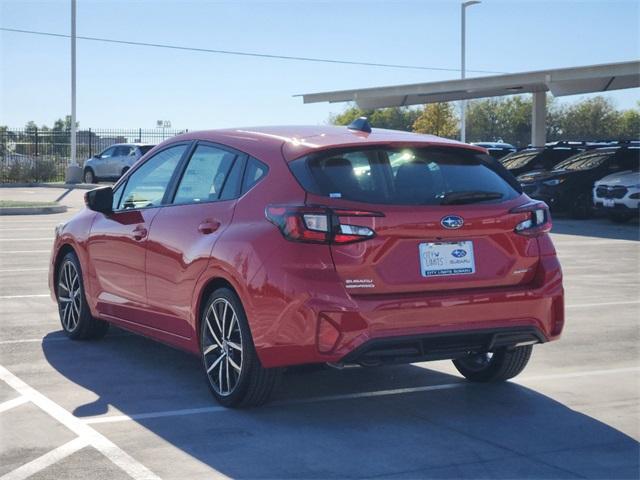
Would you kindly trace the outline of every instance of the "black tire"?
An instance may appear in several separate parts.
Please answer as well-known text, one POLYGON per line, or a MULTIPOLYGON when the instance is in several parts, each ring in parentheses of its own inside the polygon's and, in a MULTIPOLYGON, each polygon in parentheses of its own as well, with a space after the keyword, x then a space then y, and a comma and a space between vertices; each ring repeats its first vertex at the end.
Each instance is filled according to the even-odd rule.
POLYGON ((92 317, 86 299, 80 262, 74 252, 69 252, 64 257, 57 268, 56 283, 58 307, 62 327, 66 335, 74 340, 98 339, 103 337, 109 329, 109 323, 105 321, 92 317))
POLYGON ((633 214, 628 213, 624 212, 615 212, 609 214, 609 219, 614 222, 617 223, 625 223, 632 219, 633 218, 633 214))
POLYGON ((83 179, 84 183, 89 184, 98 184, 100 180, 96 177, 94 172, 92 168, 87 168, 84 170, 83 179))
POLYGON ((263 368, 257 356, 245 312, 238 296, 230 288, 220 288, 209 295, 202 312, 200 322, 200 347, 203 369, 210 390, 217 402, 226 407, 239 408, 258 406, 267 402, 282 373, 282 369, 269 369, 263 368), (236 321, 232 321, 235 313, 236 321), (238 343, 242 349, 237 349, 238 343), (239 372, 235 367, 240 367, 239 372), (215 339, 213 333, 217 334, 215 339))
POLYGON ((593 207, 592 200, 591 196, 585 193, 581 193, 574 199, 571 205, 570 211, 570 215, 574 218, 579 219, 586 219, 590 218, 593 214, 593 207))
POLYGON ((464 377, 473 382, 498 382, 505 381, 518 375, 526 366, 531 356, 533 345, 528 345, 514 348, 502 348, 497 350, 490 356, 487 354, 473 354, 453 361, 456 368, 464 377))

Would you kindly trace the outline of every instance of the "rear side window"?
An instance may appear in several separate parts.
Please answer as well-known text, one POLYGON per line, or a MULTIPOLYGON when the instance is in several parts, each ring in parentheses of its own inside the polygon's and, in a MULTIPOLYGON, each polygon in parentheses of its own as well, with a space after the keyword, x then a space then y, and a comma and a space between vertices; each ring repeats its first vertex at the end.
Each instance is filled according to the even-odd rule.
POLYGON ((521 193, 518 184, 508 172, 489 156, 462 149, 407 148, 401 149, 354 150, 331 153, 314 154, 294 161, 290 164, 294 174, 303 187, 309 192, 324 196, 369 203, 404 205, 435 205, 459 203, 499 202, 515 198, 521 193))
POLYGON ((244 176, 242 189, 242 193, 244 193, 254 186, 260 179, 266 175, 268 168, 265 164, 254 158, 250 157, 248 161, 244 176))

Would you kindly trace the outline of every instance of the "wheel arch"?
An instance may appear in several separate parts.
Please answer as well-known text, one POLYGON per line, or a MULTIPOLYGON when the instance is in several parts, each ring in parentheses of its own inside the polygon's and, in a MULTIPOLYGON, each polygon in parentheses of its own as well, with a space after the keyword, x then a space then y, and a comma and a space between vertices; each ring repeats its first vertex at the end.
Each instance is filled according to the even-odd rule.
POLYGON ((206 280, 199 293, 197 296, 195 313, 197 313, 194 324, 195 328, 195 336, 196 337, 198 349, 200 344, 200 336, 201 320, 208 296, 216 290, 223 288, 228 288, 238 295, 244 307, 245 304, 240 293, 238 288, 228 279, 220 275, 215 275, 206 280))
POLYGON ((57 300, 57 289, 56 287, 58 283, 59 268, 63 258, 69 253, 74 253, 79 260, 78 253, 72 245, 68 243, 63 243, 57 251, 54 263, 53 276, 53 284, 54 286, 53 291, 57 300))

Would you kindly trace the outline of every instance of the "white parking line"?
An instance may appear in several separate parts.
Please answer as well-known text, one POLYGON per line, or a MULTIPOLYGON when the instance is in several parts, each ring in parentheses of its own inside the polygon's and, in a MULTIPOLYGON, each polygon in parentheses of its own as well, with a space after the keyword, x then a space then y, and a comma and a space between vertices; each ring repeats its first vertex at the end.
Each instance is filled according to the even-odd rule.
MULTIPOLYGON (((7 345, 29 343, 44 343, 60 341, 70 341, 66 335, 62 334, 61 335, 52 337, 42 337, 36 338, 22 339, 6 340, 0 341, 0 345, 7 345)), ((131 333, 123 331, 120 333, 111 333, 105 338, 123 337, 127 337, 136 336, 136 334, 131 333)))
POLYGON ((37 268, 20 268, 4 269, 0 269, 0 273, 24 272, 41 271, 47 271, 50 269, 47 267, 41 267, 37 268))
POLYGON ((0 249, 0 254, 6 254, 27 253, 51 253, 51 249, 43 250, 11 250, 13 251, 4 250, 0 249))
POLYGON ((0 403, 0 413, 6 411, 23 404, 28 402, 27 398, 23 396, 19 396, 19 397, 0 403))
POLYGON ((573 304, 569 304, 564 307, 568 308, 586 308, 604 306, 621 305, 625 305, 640 304, 640 300, 633 300, 629 301, 605 302, 597 303, 573 304))
POLYGON ((37 231, 41 230, 54 231, 55 226, 47 227, 37 227, 33 226, 35 227, 30 227, 4 228, 0 228, 0 232, 4 232, 23 231, 37 231))
POLYGON ((51 241, 55 239, 52 237, 37 237, 35 238, 0 238, 0 242, 21 241, 19 242, 36 241, 51 241))
POLYGON ((27 384, 0 365, 0 379, 52 417, 79 436, 84 441, 98 450, 135 480, 142 479, 148 479, 159 480, 159 477, 104 436, 77 418, 60 406, 27 384))
POLYGON ((31 298, 39 298, 50 297, 50 294, 30 294, 26 295, 12 295, 0 296, 0 300, 5 299, 10 299, 31 298))
POLYGON ((45 338, 34 338, 26 339, 8 340, 0 341, 0 345, 22 344, 23 343, 41 343, 54 341, 58 341, 69 340, 67 336, 59 336, 61 337, 45 338))
POLYGON ((88 444, 85 438, 79 437, 60 446, 8 473, 1 477, 0 480, 23 480, 28 478, 48 467, 69 456, 87 446, 88 444))
MULTIPOLYGON (((476 384, 463 381, 455 383, 374 391, 316 397, 270 403, 267 407, 279 407, 356 399, 363 398, 371 398, 412 393, 446 390, 463 387, 472 387, 476 384)), ((96 424, 113 423, 158 418, 220 412, 228 409, 218 406, 175 410, 160 411, 128 415, 108 415, 88 417, 83 420, 85 424, 96 424)), ((631 367, 615 369, 586 371, 523 377, 514 383, 520 383, 545 379, 561 379, 634 372, 640 371, 640 367, 631 367)))
MULTIPOLYGON (((428 391, 444 390, 462 387, 469 384, 462 382, 457 383, 385 390, 364 392, 318 397, 306 398, 302 399, 270 403, 269 406, 285 406, 353 399, 385 396, 428 391)), ((88 424, 110 423, 135 420, 188 415, 218 412, 227 410, 226 408, 217 406, 199 408, 163 411, 126 415, 119 415, 88 417, 84 421, 88 424)))

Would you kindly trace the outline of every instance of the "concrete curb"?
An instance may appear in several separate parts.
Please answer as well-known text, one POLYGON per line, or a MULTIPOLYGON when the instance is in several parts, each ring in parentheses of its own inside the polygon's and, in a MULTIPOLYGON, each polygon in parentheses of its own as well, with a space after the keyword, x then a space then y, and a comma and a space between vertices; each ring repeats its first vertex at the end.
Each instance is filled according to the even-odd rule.
POLYGON ((0 216, 15 215, 35 215, 48 214, 63 213, 67 211, 67 207, 63 205, 51 205, 53 206, 29 207, 0 207, 0 216))
POLYGON ((79 184, 57 183, 0 183, 0 188, 31 188, 36 187, 53 188, 72 189, 76 189, 91 190, 96 188, 100 186, 95 184, 85 184, 83 183, 79 184))

